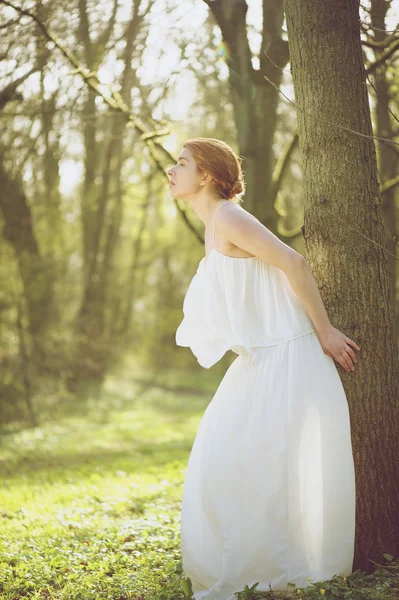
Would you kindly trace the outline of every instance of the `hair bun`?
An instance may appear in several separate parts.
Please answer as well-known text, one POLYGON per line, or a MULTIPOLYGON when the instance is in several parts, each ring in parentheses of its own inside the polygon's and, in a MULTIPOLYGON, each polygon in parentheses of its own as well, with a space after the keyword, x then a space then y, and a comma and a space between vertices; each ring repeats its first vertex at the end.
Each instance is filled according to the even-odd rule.
POLYGON ((232 188, 232 194, 235 195, 241 194, 243 191, 243 186, 241 181, 239 180, 237 180, 233 183, 232 188))

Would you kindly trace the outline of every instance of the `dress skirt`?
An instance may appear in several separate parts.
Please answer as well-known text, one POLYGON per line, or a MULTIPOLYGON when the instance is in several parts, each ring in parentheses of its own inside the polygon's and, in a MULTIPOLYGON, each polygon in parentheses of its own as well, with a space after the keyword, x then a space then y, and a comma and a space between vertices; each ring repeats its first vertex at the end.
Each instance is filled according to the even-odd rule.
POLYGON ((184 483, 181 519, 181 549, 184 575, 191 579, 195 600, 235 600, 235 593, 259 581, 256 591, 290 591, 290 583, 306 588, 312 582, 329 579, 336 575, 348 575, 352 572, 355 532, 355 476, 351 440, 350 417, 346 396, 334 360, 323 352, 315 331, 271 346, 251 348, 257 356, 251 365, 244 356, 238 356, 228 369, 203 415, 191 450, 184 483))

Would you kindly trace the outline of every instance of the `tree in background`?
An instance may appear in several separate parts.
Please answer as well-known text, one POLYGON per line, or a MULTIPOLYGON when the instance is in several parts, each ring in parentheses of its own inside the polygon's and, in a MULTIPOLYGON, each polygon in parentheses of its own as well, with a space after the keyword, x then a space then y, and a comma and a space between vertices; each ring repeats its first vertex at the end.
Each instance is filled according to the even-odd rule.
POLYGON ((259 68, 254 67, 253 58, 248 39, 246 18, 248 7, 246 0, 204 0, 211 10, 222 33, 227 65, 229 69, 229 82, 236 126, 239 152, 245 156, 244 168, 247 180, 246 203, 248 210, 273 232, 277 230, 278 215, 274 206, 277 191, 273 184, 273 175, 275 160, 273 145, 278 117, 277 111, 279 103, 278 91, 265 81, 263 73, 272 78, 278 89, 282 79, 282 68, 286 66, 289 58, 287 40, 283 39, 282 27, 284 18, 283 6, 280 0, 264 0, 262 4, 263 21, 261 35, 261 44, 258 58, 259 68))
MULTIPOLYGON (((371 20, 371 29, 364 27, 367 38, 367 43, 370 47, 374 57, 374 67, 367 70, 368 81, 372 80, 372 86, 375 93, 375 103, 374 116, 376 137, 395 139, 394 114, 390 108, 393 83, 395 79, 395 68, 390 64, 384 58, 394 44, 398 44, 398 33, 394 34, 388 33, 385 21, 388 10, 391 4, 390 0, 371 0, 370 14, 371 20)), ((399 179, 397 175, 399 160, 399 147, 382 141, 377 141, 379 178, 382 185, 382 206, 387 233, 388 261, 391 285, 391 296, 396 314, 396 331, 399 336, 399 318, 397 280, 397 260, 395 259, 397 251, 397 226, 398 212, 396 207, 399 179)), ((396 54, 392 53, 392 58, 396 58, 396 54)))
POLYGON ((395 338, 387 255, 387 245, 381 203, 376 161, 360 36, 359 5, 358 0, 284 0, 297 113, 300 151, 302 156, 305 206, 304 232, 306 256, 317 282, 332 323, 358 343, 361 349, 356 375, 340 373, 347 394, 350 411, 357 486, 357 524, 354 568, 371 571, 370 559, 378 562, 383 553, 399 555, 399 482, 397 466, 399 462, 399 428, 397 407, 399 396, 398 348, 395 338))
MULTIPOLYGON (((156 364, 174 360, 172 352, 158 353, 159 345, 174 344, 174 325, 180 317, 180 296, 186 285, 182 272, 189 274, 196 264, 195 243, 203 253, 201 226, 185 207, 165 201, 165 172, 173 159, 161 139, 169 133, 166 123, 178 141, 197 135, 223 138, 243 154, 250 135, 255 141, 256 157, 249 153, 246 164, 257 171, 257 185, 265 176, 272 187, 267 199, 260 194, 256 198, 271 215, 270 228, 302 253, 302 178, 294 112, 290 103, 279 102, 279 87, 286 83, 282 67, 288 60, 281 4, 268 0, 261 4, 263 23, 247 23, 248 3, 244 0, 205 2, 189 5, 138 0, 128 6, 116 0, 99 5, 77 0, 66 6, 57 0, 38 5, 35 19, 11 0, 18 10, 9 9, 0 45, 9 68, 0 97, 2 112, 3 190, 14 190, 0 200, 1 250, 8 258, 9 267, 0 264, 2 365, 9 364, 9 385, 19 386, 30 377, 20 377, 16 363, 36 365, 30 379, 37 384, 37 374, 49 375, 60 387, 66 379, 70 390, 77 390, 80 381, 96 380, 101 384, 108 367, 128 351, 156 364), (167 42, 173 41, 179 53, 167 78, 143 84, 143 65, 146 51, 155 54, 157 64, 168 51, 150 35, 170 18, 173 25, 167 29, 167 42), (187 75, 195 76, 195 95, 186 113, 176 90, 187 75), (184 13, 209 6, 208 15, 194 34, 185 26, 184 13), (66 193, 61 187, 67 162, 82 171, 81 181, 66 193), (179 109, 172 118, 166 103, 173 96, 179 109), (249 41, 259 40, 259 56, 251 55, 249 41), (17 236, 19 221, 25 234, 17 236), (30 252, 20 252, 25 242, 30 252), (107 75, 108 86, 100 82, 107 75)), ((392 52, 389 68, 396 69, 392 52)), ((248 183, 255 181, 247 168, 248 183)), ((244 205, 251 210, 249 194, 244 205)), ((13 408, 15 394, 8 394, 13 408)), ((10 5, 9 0, 0 0, 0 5, 10 5)), ((387 61, 386 52, 377 61, 387 61)))
MULTIPOLYGON (((164 311, 175 311, 178 321, 179 291, 184 285, 180 275, 182 261, 195 261, 194 252, 185 258, 183 238, 166 202, 166 160, 173 159, 154 134, 154 128, 162 129, 161 135, 169 134, 164 121, 158 122, 152 116, 175 90, 168 80, 157 86, 142 83, 144 54, 150 30, 157 27, 156 15, 150 14, 155 1, 135 0, 130 15, 120 1, 107 3, 107 17, 104 21, 104 6, 97 7, 80 0, 67 7, 68 19, 64 19, 66 7, 58 2, 46 3, 31 12, 12 2, 0 2, 6 6, 1 49, 5 58, 5 87, 0 92, 2 115, 2 194, 0 206, 1 248, 8 258, 8 269, 3 261, 0 271, 2 293, 1 306, 2 365, 10 369, 0 390, 0 417, 6 419, 13 413, 20 416, 17 387, 24 393, 44 395, 38 377, 54 377, 54 386, 47 385, 48 392, 63 395, 62 384, 67 379, 70 391, 78 389, 79 383, 91 379, 101 383, 108 366, 127 350, 154 361, 171 359, 171 353, 155 353, 161 343, 173 343, 173 326, 164 311), (83 170, 81 182, 67 192, 61 189, 61 175, 68 163, 83 170), (97 72, 109 74, 113 66, 113 88, 98 83, 97 72), (15 341, 20 332, 25 341, 24 350, 15 341), (19 363, 30 376, 21 378, 19 363), (41 353, 34 343, 40 343, 41 353)), ((225 86, 216 76, 206 28, 195 40, 204 67, 217 82, 211 104, 191 113, 187 129, 200 128, 203 111, 217 115, 225 86)), ((193 42, 176 27, 171 31, 184 51, 193 42)), ((177 217, 203 242, 186 212, 178 207, 177 217)), ((234 132, 228 110, 223 113, 224 130, 234 132)), ((183 139, 188 136, 183 130, 178 135, 183 139)), ((169 78, 179 75, 180 66, 169 78)))

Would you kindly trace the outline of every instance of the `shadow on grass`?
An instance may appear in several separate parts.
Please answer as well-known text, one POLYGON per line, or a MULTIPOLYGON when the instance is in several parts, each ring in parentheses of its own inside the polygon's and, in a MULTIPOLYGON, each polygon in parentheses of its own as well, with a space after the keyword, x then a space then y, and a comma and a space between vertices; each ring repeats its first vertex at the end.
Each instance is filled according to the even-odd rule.
MULTIPOLYGON (((74 403, 58 412, 53 411, 53 421, 47 420, 38 428, 24 428, 20 424, 7 426, 0 433, 2 448, 0 455, 0 476, 5 484, 29 481, 34 486, 42 483, 81 482, 93 476, 107 477, 123 470, 127 475, 162 470, 166 465, 176 462, 185 466, 188 458, 199 422, 214 393, 198 389, 199 382, 188 375, 184 377, 168 372, 165 376, 163 384, 156 387, 150 387, 140 394, 129 379, 111 380, 98 398, 89 397, 84 403, 74 403), (194 394, 176 393, 176 382, 185 390, 196 390, 194 394)), ((215 390, 219 383, 213 379, 215 390)))
POLYGON ((7 462, 0 467, 1 476, 4 482, 8 479, 15 480, 16 475, 22 478, 29 476, 33 480, 42 480, 41 474, 46 474, 45 479, 54 483, 72 478, 74 481, 87 479, 90 474, 94 473, 104 476, 120 471, 125 471, 128 475, 140 471, 147 471, 152 468, 157 469, 172 462, 180 462, 184 464, 191 447, 191 441, 173 441, 136 443, 124 449, 93 449, 88 452, 79 452, 78 448, 73 451, 66 451, 62 454, 36 456, 22 455, 7 466, 7 462))

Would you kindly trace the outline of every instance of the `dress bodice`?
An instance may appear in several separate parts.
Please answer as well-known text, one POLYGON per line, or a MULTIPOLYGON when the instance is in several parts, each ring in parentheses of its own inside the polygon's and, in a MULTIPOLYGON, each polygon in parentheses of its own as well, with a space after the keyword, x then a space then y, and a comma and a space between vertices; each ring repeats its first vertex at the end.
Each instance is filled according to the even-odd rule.
POLYGON ((223 254, 217 250, 213 244, 209 254, 200 261, 197 270, 188 287, 183 304, 183 319, 176 332, 176 345, 190 347, 199 364, 205 368, 209 368, 214 364, 229 350, 245 357, 251 362, 256 359, 253 347, 274 345, 315 331, 313 324, 301 301, 294 291, 285 272, 255 256, 247 257, 234 257, 223 254))

